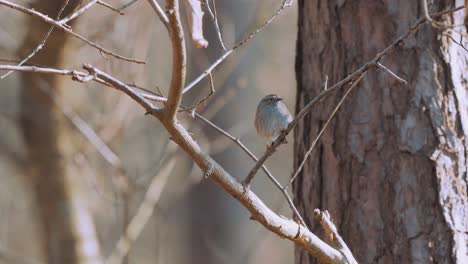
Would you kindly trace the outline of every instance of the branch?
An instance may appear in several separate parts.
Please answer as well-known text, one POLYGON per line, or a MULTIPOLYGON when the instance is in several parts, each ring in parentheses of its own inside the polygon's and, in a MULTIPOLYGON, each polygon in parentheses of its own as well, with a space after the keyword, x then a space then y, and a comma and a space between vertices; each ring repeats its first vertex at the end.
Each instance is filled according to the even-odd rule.
POLYGON ((218 21, 217 11, 216 7, 215 0, 212 0, 213 6, 213 10, 211 10, 209 0, 204 0, 206 6, 209 13, 213 20, 218 37, 219 43, 221 47, 223 50, 227 50, 224 44, 220 27, 218 21))
MULTIPOLYGON (((169 21, 166 15, 163 10, 160 6, 156 0, 148 0, 149 3, 152 7, 155 12, 158 16, 160 20, 166 28, 167 29, 169 29, 169 21)), ((122 8, 121 9, 122 11, 122 8)))
POLYGON ((336 227, 331 220, 330 214, 327 210, 321 211, 318 209, 314 209, 315 217, 319 220, 321 225, 328 237, 333 246, 339 250, 345 257, 349 264, 356 264, 358 263, 355 259, 351 251, 346 244, 339 234, 336 227))
POLYGON ((168 7, 169 29, 170 27, 169 33, 172 45, 172 76, 168 98, 164 112, 165 118, 172 120, 176 120, 176 114, 181 102, 182 96, 182 90, 185 84, 186 72, 186 55, 184 35, 180 19, 179 4, 179 0, 168 0, 168 7))
POLYGON ((90 8, 99 1, 97 0, 91 0, 89 3, 84 6, 73 13, 57 22, 61 24, 65 24, 72 20, 78 16, 82 14, 90 8))
MULTIPOLYGON (((406 33, 402 35, 372 59, 366 63, 357 70, 326 90, 322 92, 311 101, 298 113, 294 119, 278 138, 274 141, 269 149, 260 159, 251 170, 243 182, 246 187, 248 187, 261 166, 276 150, 284 141, 286 137, 298 124, 312 109, 320 101, 335 91, 342 88, 347 84, 353 81, 373 67, 377 67, 377 65, 382 59, 405 41, 410 36, 418 30, 421 26, 427 22, 427 18, 423 17, 416 22, 406 33)), ((463 9, 465 7, 461 6, 456 8, 432 14, 431 18, 437 17, 463 9)))
POLYGON ((35 16, 39 18, 45 22, 61 29, 76 38, 97 49, 101 52, 108 55, 115 57, 115 58, 139 64, 145 64, 145 62, 122 56, 108 50, 95 43, 76 33, 72 31, 70 27, 65 25, 60 22, 50 18, 47 16, 41 13, 31 9, 29 9, 11 2, 4 0, 0 0, 0 5, 4 5, 30 15, 35 16))

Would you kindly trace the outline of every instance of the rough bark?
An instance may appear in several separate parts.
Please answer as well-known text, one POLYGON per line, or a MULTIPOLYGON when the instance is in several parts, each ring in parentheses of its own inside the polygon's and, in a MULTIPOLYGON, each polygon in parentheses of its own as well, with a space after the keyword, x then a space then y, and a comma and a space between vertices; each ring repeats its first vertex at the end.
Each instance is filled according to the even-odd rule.
MULTIPOLYGON (((60 77, 49 75, 40 75, 32 73, 21 73, 21 91, 20 106, 21 116, 20 120, 26 149, 28 153, 27 168, 27 176, 34 192, 43 229, 44 256, 48 263, 101 263, 98 245, 91 216, 82 199, 80 199, 76 180, 79 175, 73 175, 73 170, 68 167, 67 162, 68 154, 72 153, 67 135, 71 132, 62 113, 54 104, 49 92, 55 96, 59 93, 60 77)), ((53 67, 59 67, 61 61, 66 54, 64 49, 67 37, 61 30, 55 30, 49 38, 43 50, 36 54, 30 62, 53 67)), ((23 58, 28 54, 40 43, 50 26, 31 17, 29 27, 29 31, 23 45, 19 50, 19 57, 23 58)), ((35 2, 34 9, 55 18, 65 1, 42 0, 35 2)), ((63 13, 66 14, 77 5, 77 1, 71 1, 63 13)))
MULTIPOLYGON (((320 228, 313 218, 313 208, 328 209, 336 225, 359 263, 466 263, 468 256, 468 207, 467 186, 468 84, 468 53, 427 25, 382 62, 409 82, 404 87, 384 71, 371 70, 343 106, 338 115, 327 130, 294 185, 294 193, 299 209, 314 232, 320 233, 320 228)), ((373 57, 401 34, 405 33, 414 21, 423 15, 421 1, 389 1, 301 0, 299 4, 299 27, 296 64, 297 80, 297 112, 320 91, 325 75, 329 75, 329 84, 335 83, 373 57)), ((295 168, 301 162, 302 158, 344 91, 344 89, 315 108, 295 131, 295 168)), ((430 7, 433 12, 464 4, 462 0, 454 1, 437 1, 430 7)), ((297 246, 296 251, 296 264, 315 263, 313 257, 297 246)), ((463 24, 464 10, 438 20, 455 24, 463 24)))

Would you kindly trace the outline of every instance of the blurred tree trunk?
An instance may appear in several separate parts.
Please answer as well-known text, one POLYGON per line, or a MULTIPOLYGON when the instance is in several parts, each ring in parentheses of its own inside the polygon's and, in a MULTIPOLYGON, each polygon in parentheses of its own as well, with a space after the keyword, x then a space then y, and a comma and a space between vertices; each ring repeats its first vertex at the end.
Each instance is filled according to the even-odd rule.
MULTIPOLYGON (((59 93, 60 78, 55 75, 41 75, 33 73, 21 73, 22 84, 20 105, 21 111, 21 125, 28 155, 28 177, 35 195, 43 228, 44 254, 48 264, 79 263, 101 263, 99 252, 99 247, 90 213, 78 193, 76 182, 80 175, 74 174, 68 167, 67 162, 70 152, 70 143, 69 136, 71 130, 61 112, 54 104, 48 92, 55 96, 59 93)), ((68 37, 61 30, 54 30, 43 50, 38 53, 31 62, 52 67, 59 67, 60 63, 67 55, 64 49, 68 37)), ((22 59, 33 50, 42 40, 49 26, 35 18, 30 18, 29 30, 23 46, 19 51, 19 55, 22 59)), ((35 2, 33 8, 55 18, 66 0, 42 0, 35 2)), ((72 0, 61 17, 67 14, 80 2, 72 0)))
MULTIPOLYGON (((313 208, 328 209, 341 233, 360 263, 465 263, 468 258, 467 138, 468 132, 467 70, 468 54, 427 24, 422 29, 382 62, 409 82, 404 87, 385 72, 372 69, 348 99, 312 154, 294 185, 295 198, 312 231, 320 234, 320 229, 313 219, 313 208)), ((299 28, 296 65, 298 87, 296 112, 319 93, 325 74, 330 77, 329 84, 334 84, 373 57, 409 28, 422 14, 421 1, 385 1, 301 0, 299 4, 299 28)), ((344 91, 344 89, 316 107, 295 132, 295 168, 300 163, 304 155, 344 91)), ((439 11, 464 4, 462 0, 454 1, 435 1, 430 10, 439 11)), ((296 248, 296 264, 316 263, 313 257, 300 248, 296 248)), ((437 20, 463 24, 463 10, 437 20)))

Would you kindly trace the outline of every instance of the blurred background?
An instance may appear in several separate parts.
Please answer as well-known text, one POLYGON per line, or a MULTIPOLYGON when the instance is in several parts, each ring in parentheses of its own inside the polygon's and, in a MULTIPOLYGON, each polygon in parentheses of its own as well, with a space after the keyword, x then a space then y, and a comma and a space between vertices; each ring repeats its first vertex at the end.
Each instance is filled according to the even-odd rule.
MULTIPOLYGON (((58 218, 79 219, 73 223, 87 235, 97 237, 97 245, 89 244, 89 253, 107 257, 113 252, 129 221, 136 213, 153 178, 158 176, 163 165, 170 159, 175 159, 176 165, 171 171, 152 216, 131 248, 125 263, 293 263, 293 244, 269 232, 256 222, 249 220, 249 214, 238 202, 210 181, 203 178, 203 174, 183 152, 177 151, 164 129, 155 118, 144 115, 143 109, 122 93, 101 85, 71 81, 69 77, 14 73, 0 81, 0 263, 51 263, 52 255, 58 255, 68 240, 60 237, 64 222, 58 218), (112 152, 106 152, 93 141, 89 129, 93 129, 112 152), (64 210, 57 215, 52 207, 64 210), (53 186, 66 186, 65 191, 53 186)), ((72 30, 122 55, 147 61, 144 66, 102 56, 97 50, 56 30, 41 51, 31 60, 32 64, 79 70, 83 63, 89 63, 121 80, 167 95, 171 74, 171 48, 166 31, 146 0, 140 0, 127 7, 123 16, 97 4, 72 23, 72 30)), ((240 48, 212 72, 216 92, 198 109, 201 114, 242 141, 259 157, 265 151, 265 142, 256 134, 253 121, 258 101, 267 94, 276 93, 283 97, 290 110, 294 110, 295 86, 294 65, 297 11, 295 3, 252 40, 240 48)), ((15 64, 32 51, 50 27, 39 20, 4 6, 0 7, 0 64, 15 64)), ((225 44, 229 48, 264 22, 281 6, 282 1, 274 0, 216 0, 218 18, 225 44)), ((242 180, 255 163, 240 148, 216 131, 183 112, 178 116, 202 147, 236 178, 242 180)), ((212 20, 205 11, 205 37, 210 43, 207 49, 197 49, 186 32, 188 63, 187 84, 223 54, 212 20)), ((291 216, 290 209, 281 194, 261 171, 256 178, 252 187, 259 197, 275 211, 287 217, 291 216)), ((284 185, 292 171, 292 143, 280 149, 266 164, 273 173, 284 185)), ((11 1, 55 17, 62 0, 11 1)), ((183 105, 190 107, 210 93, 210 85, 207 77, 183 98, 183 105)), ((108 0, 109 4, 118 8, 133 1, 127 0, 108 0)))

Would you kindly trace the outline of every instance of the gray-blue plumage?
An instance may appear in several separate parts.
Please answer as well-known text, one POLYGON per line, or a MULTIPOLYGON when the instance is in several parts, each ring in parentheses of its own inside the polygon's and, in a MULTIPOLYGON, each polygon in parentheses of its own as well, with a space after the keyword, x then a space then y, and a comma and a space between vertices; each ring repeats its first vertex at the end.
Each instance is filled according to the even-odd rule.
POLYGON ((281 131, 287 128, 292 119, 291 115, 285 104, 281 102, 282 98, 276 95, 272 94, 264 97, 260 102, 257 108, 255 119, 255 126, 259 135, 267 139, 267 145, 269 145, 279 136, 281 131))

